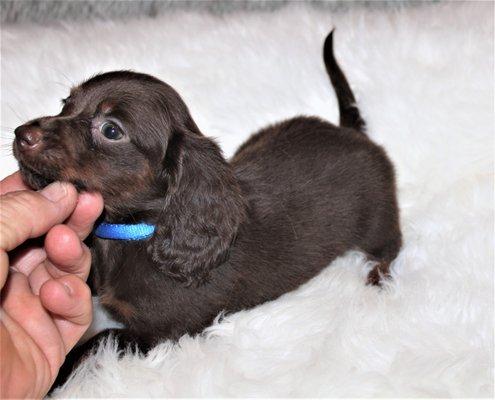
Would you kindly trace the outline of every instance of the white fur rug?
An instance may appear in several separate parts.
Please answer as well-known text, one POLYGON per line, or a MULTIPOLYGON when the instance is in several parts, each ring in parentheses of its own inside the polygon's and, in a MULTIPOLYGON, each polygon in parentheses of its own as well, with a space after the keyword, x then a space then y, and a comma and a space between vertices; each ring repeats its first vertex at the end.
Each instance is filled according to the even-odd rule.
MULTIPOLYGON (((207 330, 205 337, 183 337, 177 347, 165 342, 145 358, 129 354, 119 360, 110 342, 88 361, 54 397, 488 397, 493 396, 493 140, 494 128, 493 109, 493 2, 430 5, 389 12, 358 8, 339 15, 303 7, 290 7, 274 13, 237 13, 222 17, 178 12, 155 20, 57 25, 49 28, 8 26, 2 27, 2 141, 12 141, 11 128, 30 118, 59 111, 59 100, 68 93, 67 86, 100 71, 123 68, 149 72, 170 83, 182 94, 202 131, 218 139, 228 155, 258 127, 297 114, 315 114, 337 122, 337 105, 321 61, 322 41, 332 26, 337 27, 335 38, 337 56, 356 93, 372 137, 387 149, 397 168, 404 240, 404 247, 394 266, 394 281, 382 291, 364 285, 366 262, 360 253, 350 254, 338 260, 309 283, 275 301, 227 317, 207 330)), ((16 167, 10 155, 2 153, 2 177, 16 167)))

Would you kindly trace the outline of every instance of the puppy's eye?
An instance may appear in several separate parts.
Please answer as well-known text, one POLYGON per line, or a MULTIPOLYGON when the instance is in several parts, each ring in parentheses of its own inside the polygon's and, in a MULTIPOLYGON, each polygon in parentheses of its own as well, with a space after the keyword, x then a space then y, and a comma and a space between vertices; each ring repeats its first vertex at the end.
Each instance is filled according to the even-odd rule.
POLYGON ((118 126, 112 123, 108 122, 105 122, 101 127, 101 133, 107 138, 111 140, 118 140, 122 138, 123 134, 118 126))

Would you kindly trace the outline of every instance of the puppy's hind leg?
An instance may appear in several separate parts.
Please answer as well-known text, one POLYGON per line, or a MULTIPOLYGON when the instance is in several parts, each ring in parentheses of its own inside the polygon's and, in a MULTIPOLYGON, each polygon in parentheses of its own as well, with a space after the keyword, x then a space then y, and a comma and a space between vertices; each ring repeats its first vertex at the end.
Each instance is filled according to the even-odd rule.
POLYGON ((396 258, 401 246, 401 240, 400 235, 397 238, 392 240, 382 247, 370 249, 364 249, 372 259, 378 262, 367 275, 367 284, 369 285, 380 286, 384 279, 390 279, 390 263, 396 258))
POLYGON ((368 274, 366 282, 368 285, 381 286, 382 281, 390 278, 390 261, 381 261, 375 266, 373 268, 368 274))

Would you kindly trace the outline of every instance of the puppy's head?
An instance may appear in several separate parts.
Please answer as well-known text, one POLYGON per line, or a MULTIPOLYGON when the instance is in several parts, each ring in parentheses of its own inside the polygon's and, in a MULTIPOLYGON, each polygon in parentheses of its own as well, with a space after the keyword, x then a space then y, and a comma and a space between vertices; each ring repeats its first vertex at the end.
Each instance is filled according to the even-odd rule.
POLYGON ((18 160, 22 174, 27 183, 37 189, 55 180, 70 181, 82 190, 102 192, 107 210, 117 211, 125 203, 127 209, 132 208, 136 202, 145 202, 160 180, 164 178, 164 172, 173 169, 175 165, 164 165, 168 145, 175 132, 186 132, 193 135, 199 132, 181 98, 170 86, 148 75, 120 71, 99 75, 74 88, 65 100, 60 114, 31 121, 15 130, 14 154, 18 160))
POLYGON ((99 75, 74 88, 65 100, 60 114, 31 121, 15 129, 14 154, 18 160, 24 180, 36 190, 55 180, 73 182, 80 190, 97 191, 103 195, 107 216, 113 221, 128 221, 145 220, 156 224, 158 228, 149 250, 154 262, 166 265, 165 269, 172 275, 191 281, 200 269, 205 271, 220 260, 230 244, 243 214, 243 200, 232 172, 215 143, 201 134, 180 96, 168 85, 152 76, 124 71, 119 71, 99 75))

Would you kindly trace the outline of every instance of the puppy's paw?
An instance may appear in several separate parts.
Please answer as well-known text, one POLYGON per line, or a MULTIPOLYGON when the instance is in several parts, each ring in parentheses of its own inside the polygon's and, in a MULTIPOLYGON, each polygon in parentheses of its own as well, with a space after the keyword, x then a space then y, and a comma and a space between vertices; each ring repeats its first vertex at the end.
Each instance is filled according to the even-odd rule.
POLYGON ((381 286, 383 281, 391 279, 390 272, 390 262, 382 262, 373 267, 373 269, 368 273, 366 285, 381 286))

